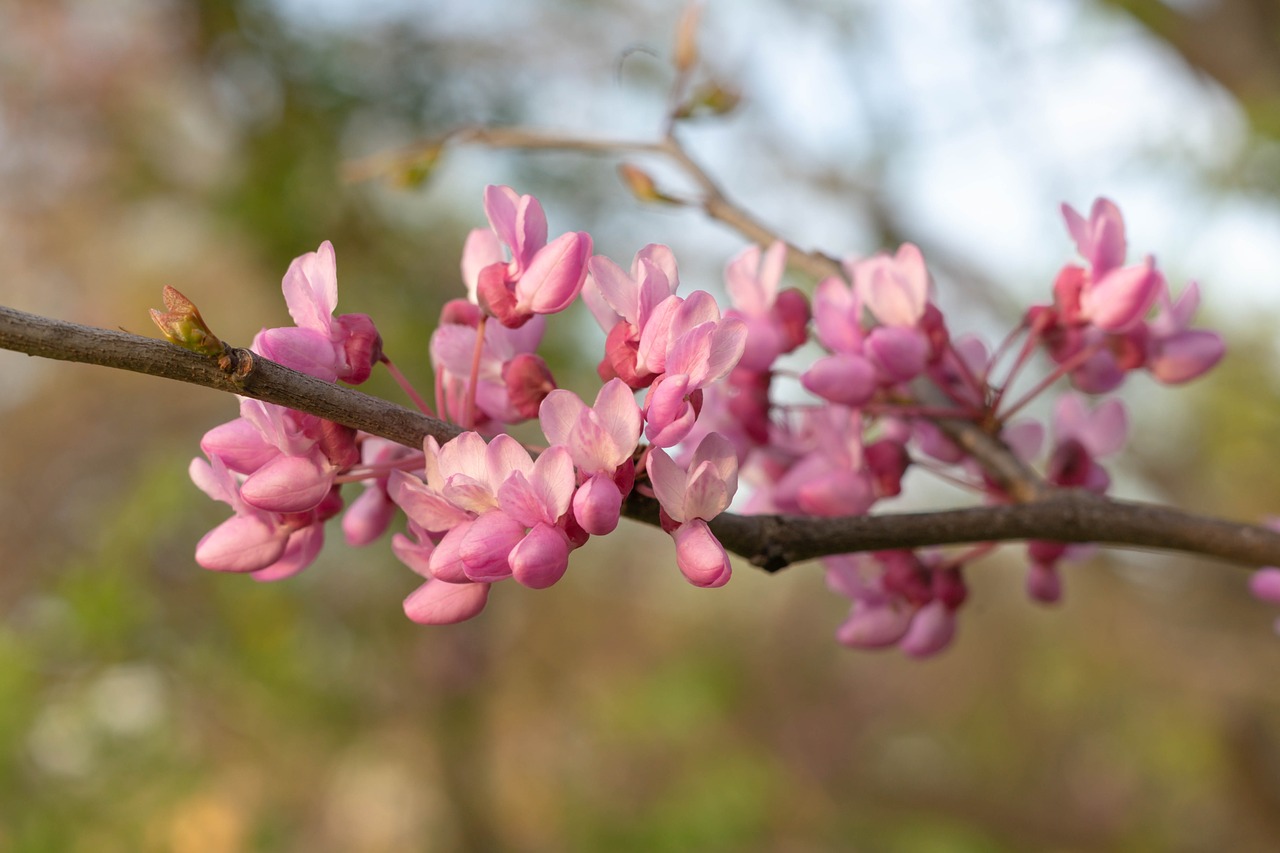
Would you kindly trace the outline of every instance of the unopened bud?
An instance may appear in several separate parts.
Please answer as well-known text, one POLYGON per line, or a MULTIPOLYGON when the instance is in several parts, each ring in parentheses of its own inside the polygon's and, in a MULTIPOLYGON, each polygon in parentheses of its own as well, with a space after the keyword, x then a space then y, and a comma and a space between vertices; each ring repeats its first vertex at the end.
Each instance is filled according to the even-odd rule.
POLYGON ((619 176, 630 191, 639 201, 647 202, 677 203, 676 199, 661 192, 653 179, 647 172, 632 164, 623 163, 618 166, 619 176))
POLYGON ((166 339, 176 345, 205 356, 218 356, 224 352, 225 346, 210 330, 193 303, 173 287, 165 285, 162 297, 167 311, 150 310, 151 317, 166 339))
POLYGON ((741 93, 712 80, 697 87, 675 112, 675 118, 682 119, 705 116, 717 116, 726 114, 737 108, 741 101, 741 93))
POLYGON ((687 74, 698 62, 697 31, 702 9, 702 3, 691 0, 686 6, 677 25, 673 61, 673 65, 679 74, 687 74))

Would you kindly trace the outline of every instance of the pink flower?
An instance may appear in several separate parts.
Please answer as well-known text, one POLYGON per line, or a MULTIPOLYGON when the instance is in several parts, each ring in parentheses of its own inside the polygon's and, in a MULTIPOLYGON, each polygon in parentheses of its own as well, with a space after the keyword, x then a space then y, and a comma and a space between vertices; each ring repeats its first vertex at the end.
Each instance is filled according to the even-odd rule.
MULTIPOLYGON (((546 320, 542 317, 535 317, 519 328, 514 329, 491 323, 486 326, 477 375, 476 403, 478 424, 472 425, 487 432, 496 431, 498 424, 514 424, 534 417, 541 399, 555 384, 542 358, 534 354, 545 332, 546 320)), ((444 403, 442 414, 456 423, 464 423, 468 385, 472 370, 479 317, 475 308, 469 313, 462 308, 470 304, 455 299, 444 307, 441 322, 431 336, 430 351, 444 403)))
POLYGON ((430 534, 445 534, 429 555, 427 567, 431 577, 449 582, 494 582, 511 576, 524 585, 538 588, 554 584, 566 570, 570 542, 562 524, 571 500, 575 482, 571 457, 564 447, 553 447, 532 461, 527 450, 507 434, 498 435, 487 446, 477 433, 468 431, 442 446, 429 436, 424 444, 426 483, 398 470, 389 476, 388 493, 420 529, 430 534))
POLYGON ((713 297, 702 291, 695 291, 687 300, 673 295, 659 305, 641 333, 636 363, 660 377, 649 388, 644 407, 646 424, 645 435, 654 446, 669 447, 682 441, 689 433, 696 418, 702 388, 723 378, 735 367, 745 349, 747 330, 742 320, 730 317, 722 318, 713 297))
POLYGON ((793 351, 808 339, 807 324, 810 316, 808 303, 803 294, 794 288, 779 292, 778 287, 786 265, 786 244, 776 241, 763 255, 758 246, 750 246, 729 262, 725 271, 725 282, 733 307, 726 316, 741 318, 747 326, 747 341, 740 366, 756 372, 766 372, 779 356, 793 351))
POLYGON ((573 496, 574 517, 588 534, 601 535, 611 532, 617 524, 624 493, 618 482, 620 473, 628 491, 633 477, 631 462, 641 432, 641 414, 630 388, 620 379, 614 378, 604 385, 596 397, 595 405, 589 409, 572 391, 554 390, 542 403, 540 418, 543 431, 552 444, 566 447, 579 471, 587 479, 573 496))
POLYGON ((310 512, 285 514, 265 511, 254 507, 242 499, 236 478, 219 457, 213 456, 208 462, 198 458, 192 461, 189 472, 194 483, 211 498, 229 504, 236 514, 202 537, 196 548, 196 562, 204 568, 217 571, 251 573, 258 580, 273 580, 297 574, 314 560, 323 544, 323 522, 341 510, 342 502, 335 489, 310 512))
POLYGON ((926 329, 929 303, 929 275, 920 251, 914 244, 904 243, 892 258, 882 253, 861 261, 851 262, 846 265, 861 303, 868 308, 880 324, 868 334, 862 348, 875 364, 886 384, 909 381, 923 372, 930 353, 930 337, 926 329))
POLYGON ((1189 381, 1205 373, 1219 362, 1225 353, 1225 346, 1221 336, 1213 332, 1188 328, 1200 301, 1198 285, 1192 281, 1175 304, 1170 300, 1167 290, 1162 291, 1158 300, 1156 316, 1148 323, 1147 367, 1158 381, 1173 384, 1189 381))
POLYGON ((464 246, 462 271, 471 299, 507 327, 518 328, 535 315, 556 313, 565 309, 577 296, 583 287, 592 246, 591 236, 583 232, 569 232, 548 243, 546 218, 538 201, 504 186, 489 186, 485 192, 484 206, 492 230, 473 229, 464 246), (505 260, 503 246, 510 252, 510 260, 505 260))
POLYGON ((368 378, 374 365, 381 357, 381 339, 371 319, 365 314, 347 314, 333 317, 337 302, 336 261, 332 244, 326 240, 316 252, 304 254, 293 261, 284 277, 282 287, 288 309, 297 327, 265 329, 256 336, 252 348, 255 352, 289 367, 330 382, 340 379, 351 384, 360 384, 368 378))
POLYGON ((705 437, 694 451, 687 471, 680 468, 663 450, 656 448, 648 455, 648 471, 655 495, 671 524, 669 528, 677 546, 677 564, 687 579, 696 586, 717 587, 729 581, 731 570, 727 554, 706 523, 728 507, 736 490, 738 462, 731 444, 720 435, 713 433, 705 437))
POLYGON ((1089 262, 1090 268, 1081 275, 1060 280, 1057 289, 1059 305, 1065 310, 1067 321, 1084 320, 1107 332, 1124 331, 1142 320, 1164 287, 1164 278, 1155 268, 1154 259, 1149 255, 1139 264, 1123 267, 1126 251, 1124 225, 1118 208, 1107 199, 1100 198, 1095 201, 1088 221, 1067 204, 1061 205, 1064 219, 1081 255, 1089 262))

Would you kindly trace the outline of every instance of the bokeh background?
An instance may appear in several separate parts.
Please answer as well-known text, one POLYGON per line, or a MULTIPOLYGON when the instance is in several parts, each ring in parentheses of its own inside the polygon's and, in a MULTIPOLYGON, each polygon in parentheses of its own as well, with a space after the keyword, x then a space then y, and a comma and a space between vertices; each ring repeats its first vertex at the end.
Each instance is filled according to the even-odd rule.
MULTIPOLYGON (((193 544, 226 514, 192 487, 184 472, 203 431, 236 415, 232 399, 177 384, 0 352, 0 851, 798 850, 935 851, 1280 850, 1280 646, 1267 608, 1248 599, 1241 569, 1177 556, 1107 552, 1069 570, 1065 603, 1049 610, 1024 601, 1019 548, 980 564, 955 647, 930 662, 842 650, 831 638, 846 609, 811 564, 769 578, 743 565, 723 591, 694 590, 677 575, 668 538, 641 526, 590 544, 556 588, 536 593, 504 584, 479 620, 442 630, 404 620, 398 602, 417 582, 383 544, 356 551, 336 540, 309 572, 276 585, 200 571, 193 544)), ((518 125, 634 140, 660 131, 676 0, 191 0, 0 0, 0 300, 19 309, 146 334, 163 284, 179 286, 225 340, 245 344, 261 326, 287 322, 278 282, 291 259, 330 238, 338 249, 341 310, 373 314, 395 359, 420 388, 431 387, 425 345, 441 302, 459 293, 458 256, 486 183, 508 183, 542 198, 554 231, 589 229, 599 250, 623 262, 647 241, 673 245, 688 287, 713 288, 742 238, 689 212, 641 206, 616 181, 616 158, 450 148, 426 182, 344 179, 360 160, 463 125, 518 125)), ((946 308, 993 337, 1047 288, 1071 250, 1056 208, 1108 194, 1126 211, 1133 251, 1157 253, 1172 281, 1201 280, 1208 318, 1232 341, 1229 358, 1212 378, 1186 389, 1134 388, 1135 445, 1117 473, 1119 493, 1252 520, 1280 507, 1276 325, 1280 292, 1280 15, 1270 0, 802 0, 709 0, 701 45, 708 70, 744 97, 734 114, 684 126, 681 137, 739 202, 794 241, 843 256, 914 240, 926 249, 946 308)), ((568 321, 551 348, 563 385, 591 389, 595 329, 568 321)), ((382 376, 371 390, 402 399, 382 376)))

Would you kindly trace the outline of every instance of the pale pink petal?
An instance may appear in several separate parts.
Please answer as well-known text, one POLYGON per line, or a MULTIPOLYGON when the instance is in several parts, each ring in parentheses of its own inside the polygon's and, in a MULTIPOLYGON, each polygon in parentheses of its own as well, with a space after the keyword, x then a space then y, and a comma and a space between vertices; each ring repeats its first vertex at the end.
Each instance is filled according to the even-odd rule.
POLYGON ((603 474, 598 474, 591 477, 577 489, 573 496, 572 503, 575 520, 583 530, 592 535, 605 535, 617 528, 623 496, 618 487, 611 477, 603 474))
POLYGON ((666 298, 655 307, 648 320, 640 330, 640 337, 636 357, 637 366, 658 374, 665 372, 666 355, 671 339, 671 326, 683 302, 681 297, 673 295, 666 298))
POLYGON ((513 253, 520 240, 517 230, 517 212, 522 197, 514 190, 508 186, 489 185, 484 192, 484 209, 492 230, 503 244, 512 249, 513 253))
POLYGON ((711 432, 704 436, 691 456, 690 469, 695 469, 708 462, 714 469, 719 479, 725 483, 729 498, 732 498, 737 489, 738 467, 738 459, 733 444, 724 436, 716 432, 711 432))
POLYGON ((385 532, 395 514, 396 504, 390 500, 385 490, 375 485, 369 485, 350 505, 343 516, 341 525, 346 543, 356 547, 370 544, 385 532))
POLYGON ((435 547, 428 539, 416 541, 405 535, 397 533, 392 536, 391 547, 393 554, 416 573, 424 577, 430 577, 429 562, 435 547))
POLYGON ((903 382, 912 380, 924 370, 928 354, 929 344, 923 333, 916 329, 899 326, 879 326, 871 331, 865 342, 866 352, 890 382, 903 382))
POLYGON ((279 449, 269 443, 255 426, 245 418, 239 418, 212 428, 206 433, 200 443, 201 450, 211 458, 216 456, 231 470, 246 474, 255 471, 280 454, 279 449))
POLYGON ((913 657, 927 657, 944 650, 953 639, 956 628, 955 614, 940 601, 936 600, 926 605, 916 612, 906 633, 900 643, 900 648, 907 654, 913 657))
POLYGON ((1154 356, 1149 359, 1147 368, 1158 381, 1168 384, 1178 384, 1195 379, 1216 365, 1225 354, 1225 344, 1221 336, 1214 332, 1202 330, 1185 330, 1159 342, 1154 356))
POLYGON ((404 512, 425 531, 442 532, 471 519, 470 515, 430 489, 414 477, 402 471, 393 470, 388 477, 388 495, 404 512))
POLYGON ((490 585, 473 583, 452 584, 437 580, 428 580, 406 598, 403 605, 406 616, 418 624, 439 625, 454 624, 472 618, 480 613, 487 602, 490 585))
POLYGON ((449 529, 429 555, 428 570, 431 577, 447 582, 463 584, 470 583, 466 573, 466 568, 461 555, 461 547, 473 522, 469 520, 449 529))
POLYGON ((1164 277, 1154 266, 1154 259, 1149 256, 1141 263, 1113 270, 1082 291, 1080 298, 1081 311, 1095 326, 1106 331, 1116 332, 1125 330, 1142 320, 1164 287, 1164 277))
POLYGON ((262 510, 285 513, 302 512, 315 508, 332 487, 337 472, 323 460, 323 456, 318 451, 306 456, 279 456, 248 477, 241 487, 241 497, 248 504, 262 510))
POLYGON ((747 341, 747 326, 737 318, 729 317, 718 323, 712 336, 710 351, 705 367, 698 374, 698 387, 718 381, 730 373, 743 356, 747 341))
POLYGON ((573 462, 569 451, 563 446, 552 447, 540 454, 533 464, 529 479, 546 513, 546 522, 553 523, 568 511, 575 485, 575 474, 573 462))
POLYGON ((625 319, 634 325, 639 325, 639 292, 637 282, 608 257, 598 254, 588 260, 589 283, 584 286, 584 295, 593 314, 606 333, 615 326, 618 319, 625 319), (597 295, 604 308, 594 303, 597 295))
POLYGON ((324 241, 317 251, 300 256, 292 262, 283 279, 282 289, 290 315, 298 327, 315 330, 328 337, 332 314, 337 304, 336 261, 333 246, 329 241, 324 241))
POLYGON ((688 477, 688 484, 684 501, 684 511, 687 518, 700 518, 704 520, 710 520, 728 507, 732 496, 729 492, 726 484, 710 462, 704 462, 691 470, 688 477))
POLYGON ((255 338, 251 346, 253 351, 272 361, 327 382, 336 381, 340 357, 328 335, 309 328, 283 327, 262 330, 255 338))
POLYGON ((538 524, 510 552, 508 560, 512 577, 523 586, 536 589, 548 588, 562 578, 567 568, 569 547, 565 534, 555 527, 547 524, 538 524))
POLYGON ((220 458, 214 456, 212 464, 204 459, 198 457, 193 459, 189 466, 189 475, 195 485, 209 497, 214 500, 230 504, 234 507, 239 503, 238 484, 220 458))
POLYGON ((687 475, 663 450, 654 448, 647 457, 647 469, 653 490, 663 509, 674 521, 683 522, 688 519, 684 512, 684 497, 686 489, 687 475))
POLYGON ((465 567, 467 577, 474 581, 493 582, 510 576, 511 572, 507 559, 511 549, 525 536, 525 527, 502 511, 492 511, 481 516, 471 523, 459 546, 459 552, 465 567))
POLYGON ((558 313, 568 307, 579 294, 585 280, 588 260, 591 256, 592 240, 586 232, 571 232, 560 236, 533 255, 528 267, 515 284, 516 311, 540 314, 558 313))
POLYGON ((731 578, 731 566, 727 553, 704 521, 696 519, 681 525, 672 535, 676 545, 676 561, 681 572, 691 584, 705 588, 716 588, 724 585, 731 578))
POLYGON ((867 601, 857 600, 847 618, 837 630, 835 639, 844 646, 863 649, 877 649, 893 645, 902 639, 911 623, 912 611, 898 603, 885 600, 867 601))
POLYGON ((713 296, 705 291, 698 290, 692 293, 680 304, 672 320, 670 330, 670 339, 673 341, 692 330, 706 323, 718 323, 721 319, 721 312, 713 296))
POLYGON ((571 390, 557 389, 549 393, 540 406, 539 415, 540 425, 543 433, 552 445, 570 445, 574 428, 581 414, 588 408, 571 390))
POLYGON ((531 195, 519 196, 516 219, 516 242, 511 244, 514 260, 519 271, 527 269, 535 254, 547 245, 548 226, 544 211, 539 201, 531 195))
POLYGON ((308 525, 292 532, 287 539, 285 551, 280 558, 270 565, 251 574, 255 581, 268 582, 289 578, 301 572, 315 561, 323 547, 324 541, 324 528, 322 523, 308 525))
POLYGON ((830 276, 819 282, 815 291, 813 316, 815 321, 818 340, 832 352, 861 353, 863 336, 861 321, 861 302, 854 290, 838 277, 830 276))
POLYGON ((492 230, 482 229, 473 229, 469 234, 464 244, 461 261, 461 274, 468 291, 468 301, 474 304, 477 300, 476 293, 481 270, 491 265, 505 263, 500 240, 492 230))
POLYGON ((502 484, 512 472, 519 471, 527 476, 533 469, 533 462, 527 449, 511 436, 504 433, 497 436, 488 444, 486 452, 486 481, 495 495, 502 484))
POLYGON ((1256 571, 1250 576, 1249 587, 1251 594, 1256 598, 1262 601, 1273 604, 1280 604, 1280 568, 1270 567, 1264 567, 1256 571))
POLYGON ((859 354, 838 353, 815 361, 801 377, 801 383, 807 390, 828 401, 854 407, 862 406, 873 397, 878 386, 876 369, 872 363, 859 354))
POLYGON ((635 450, 642 428, 642 416, 633 391, 620 379, 614 378, 605 384, 598 393, 595 401, 594 410, 598 419, 610 436, 616 449, 613 466, 621 465, 635 450))
POLYGON ((197 545, 195 553, 196 562, 204 568, 216 571, 237 572, 250 572, 260 570, 272 564, 284 553, 287 543, 288 531, 282 527, 271 523, 259 516, 239 515, 228 519, 203 536, 197 545))

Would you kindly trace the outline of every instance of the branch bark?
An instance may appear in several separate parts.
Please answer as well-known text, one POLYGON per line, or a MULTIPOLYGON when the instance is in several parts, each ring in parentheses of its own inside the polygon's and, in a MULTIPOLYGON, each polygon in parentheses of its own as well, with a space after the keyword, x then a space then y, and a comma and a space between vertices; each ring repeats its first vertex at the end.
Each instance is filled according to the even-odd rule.
MULTIPOLYGON (((1021 503, 932 512, 833 518, 722 514, 710 524, 726 548, 768 571, 777 571, 793 563, 832 554, 950 544, 1031 539, 1170 550, 1211 557, 1248 566, 1280 565, 1280 533, 1267 528, 1205 517, 1172 508, 1117 500, 1076 490, 1045 489, 1021 503)), ((428 434, 444 442, 463 431, 457 426, 364 393, 295 372, 244 349, 231 349, 222 359, 202 356, 160 340, 47 318, 0 306, 0 348, 40 357, 99 365, 185 382, 281 405, 341 423, 418 449, 428 434)), ((657 502, 634 492, 623 507, 627 517, 649 524, 658 524, 657 502)))

